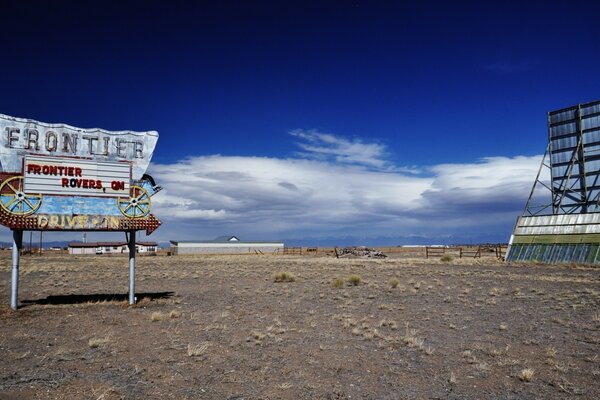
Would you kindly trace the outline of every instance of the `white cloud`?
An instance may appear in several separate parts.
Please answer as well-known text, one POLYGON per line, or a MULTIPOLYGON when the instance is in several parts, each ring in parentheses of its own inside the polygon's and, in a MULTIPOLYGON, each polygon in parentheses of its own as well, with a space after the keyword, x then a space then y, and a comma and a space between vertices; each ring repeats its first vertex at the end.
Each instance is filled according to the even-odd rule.
POLYGON ((316 130, 295 130, 289 133, 302 140, 296 144, 305 151, 298 154, 306 158, 322 160, 330 160, 337 163, 350 164, 357 164, 370 167, 381 168, 385 167, 388 163, 384 159, 386 147, 382 144, 374 143, 365 143, 359 139, 350 140, 332 134, 320 132, 316 130))
POLYGON ((216 155, 194 157, 171 164, 153 164, 149 172, 166 189, 153 199, 153 212, 166 223, 154 234, 161 239, 187 239, 210 238, 223 234, 234 234, 251 239, 273 239, 336 236, 369 236, 449 235, 468 232, 497 230, 499 237, 508 236, 515 219, 522 210, 538 170, 541 157, 492 157, 465 164, 442 164, 429 167, 427 176, 413 174, 384 161, 385 148, 380 145, 347 140, 333 135, 309 131, 294 131, 294 136, 310 142, 301 146, 305 153, 300 158, 234 157, 216 155), (365 155, 360 155, 361 145, 365 150, 365 155))
POLYGON ((172 216, 171 210, 187 211, 200 210, 213 212, 224 211, 217 216, 229 219, 250 220, 262 219, 267 214, 282 220, 314 218, 322 222, 330 223, 341 218, 354 218, 360 214, 382 214, 381 205, 400 210, 409 210, 417 205, 422 192, 430 186, 430 180, 393 173, 367 170, 361 167, 342 165, 315 160, 210 156, 192 158, 170 165, 153 165, 151 173, 167 189, 153 200, 155 212, 163 211, 172 216))
POLYGON ((458 226, 482 227, 494 221, 499 222, 508 220, 511 225, 522 211, 533 184, 541 162, 541 156, 527 157, 523 156, 511 157, 492 157, 484 158, 478 162, 465 164, 441 164, 430 168, 436 179, 429 190, 423 193, 425 208, 425 214, 440 216, 440 223, 458 226))
MULTIPOLYGON (((244 239, 266 240, 277 239, 343 237, 350 236, 363 239, 382 237, 396 238, 427 237, 433 242, 441 242, 441 237, 453 242, 469 237, 475 240, 507 241, 517 216, 522 212, 540 164, 541 156, 489 157, 470 163, 402 167, 387 160, 385 146, 356 139, 351 140, 313 131, 294 131, 293 135, 301 141, 302 155, 290 158, 256 157, 237 157, 216 155, 191 157, 171 164, 151 164, 149 172, 164 189, 152 198, 153 213, 165 223, 149 239, 156 240, 210 239, 220 235, 235 234, 244 239)), ((66 233, 53 235, 45 240, 60 240, 66 233)), ((73 233, 70 238, 80 237, 80 233, 73 233)))

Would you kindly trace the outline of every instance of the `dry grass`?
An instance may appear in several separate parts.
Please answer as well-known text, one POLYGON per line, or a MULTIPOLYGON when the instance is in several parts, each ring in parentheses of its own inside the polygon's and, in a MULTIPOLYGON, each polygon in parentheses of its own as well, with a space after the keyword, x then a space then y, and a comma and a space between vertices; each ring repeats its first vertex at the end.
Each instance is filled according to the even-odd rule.
POLYGON ((110 399, 114 397, 121 397, 117 395, 120 393, 113 387, 104 388, 106 387, 104 387, 99 390, 93 387, 92 387, 91 391, 92 389, 93 398, 96 400, 105 400, 110 399))
POLYGON ((456 385, 457 381, 456 376, 452 371, 450 372, 449 383, 452 385, 456 385))
MULTIPOLYGON (((149 305, 151 301, 151 299, 147 297, 142 297, 137 303, 132 306, 134 307, 141 308, 145 307, 149 305)), ((127 307, 129 305, 128 301, 125 301, 127 307)))
POLYGON ((379 322, 379 326, 382 327, 388 327, 393 330, 399 329, 397 324, 396 321, 392 320, 384 319, 379 322))
POLYGON ((362 279, 359 275, 353 274, 349 276, 348 279, 349 284, 353 286, 357 286, 361 283, 362 279))
MULTIPOLYGON (((286 256, 239 256, 163 257, 139 258, 138 275, 143 308, 121 308, 120 301, 71 301, 75 296, 106 292, 113 288, 126 297, 126 258, 61 258, 42 260, 23 257, 21 299, 31 300, 15 313, 4 309, 0 315, 0 358, 6 366, 0 385, 0 398, 5 390, 23 391, 24 399, 31 384, 48 398, 98 398, 111 386, 119 392, 105 395, 105 399, 132 396, 142 398, 387 398, 391 393, 398 398, 501 398, 512 392, 523 398, 599 398, 600 357, 596 356, 599 340, 600 269, 494 264, 488 261, 455 259, 449 268, 438 259, 376 260, 286 256), (293 284, 273 283, 272 276, 279 271, 294 271, 301 275, 293 284), (74 297, 64 304, 44 304, 46 297, 62 295, 68 287, 74 297), (360 285, 349 287, 349 274, 360 273, 360 285), (160 292, 173 292, 173 297, 156 297, 160 292)), ((0 289, 10 292, 10 260, 0 254, 0 289)))
POLYGON ((88 341, 88 346, 91 348, 96 348, 107 345, 111 342, 111 340, 109 336, 101 338, 90 338, 88 341))
POLYGON ((519 379, 522 381, 526 382, 530 382, 532 379, 534 374, 534 370, 531 368, 526 368, 522 370, 521 370, 519 374, 519 379))
POLYGON ((344 279, 342 278, 337 278, 332 282, 332 286, 335 288, 343 288, 344 286, 344 279))
POLYGON ((151 315, 151 321, 155 322, 164 319, 164 315, 160 312, 153 312, 151 315))
POLYGON ((191 357, 198 357, 204 355, 207 351, 211 343, 207 342, 206 342, 201 343, 196 345, 188 344, 187 351, 188 356, 191 357))
POLYGON ((286 271, 283 271, 275 273, 271 276, 274 282, 293 282, 296 280, 295 276, 291 273, 286 271))

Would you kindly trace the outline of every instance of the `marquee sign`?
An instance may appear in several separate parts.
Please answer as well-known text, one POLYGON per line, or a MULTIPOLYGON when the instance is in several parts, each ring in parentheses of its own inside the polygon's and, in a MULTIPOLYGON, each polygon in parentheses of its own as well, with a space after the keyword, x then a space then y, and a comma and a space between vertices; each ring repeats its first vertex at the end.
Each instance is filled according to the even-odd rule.
POLYGON ((131 164, 126 162, 105 162, 89 160, 39 156, 25 156, 24 165, 24 192, 57 195, 71 195, 109 197, 128 197, 130 191, 131 169, 131 164))
POLYGON ((0 223, 12 229, 41 230, 94 230, 119 231, 146 230, 148 234, 160 226, 160 222, 150 213, 151 197, 161 189, 146 172, 159 136, 157 132, 108 131, 100 129, 82 129, 63 124, 50 124, 0 114, 0 223))

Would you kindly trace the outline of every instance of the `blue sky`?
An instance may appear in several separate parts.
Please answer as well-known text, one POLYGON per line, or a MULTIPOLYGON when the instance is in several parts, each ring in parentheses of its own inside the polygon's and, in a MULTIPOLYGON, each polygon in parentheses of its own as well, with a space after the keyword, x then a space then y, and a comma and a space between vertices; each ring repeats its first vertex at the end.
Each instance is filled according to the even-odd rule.
POLYGON ((165 189, 154 199, 153 212, 166 223, 152 237, 158 240, 210 238, 233 233, 244 239, 285 239, 292 243, 378 243, 507 241, 516 216, 522 211, 546 144, 546 115, 548 111, 600 98, 600 33, 595 26, 600 7, 596 2, 422 2, 416 3, 359 1, 337 2, 324 1, 115 2, 17 1, 2 4, 2 61, 0 65, 0 113, 43 121, 114 130, 157 130, 161 134, 150 171, 165 189))

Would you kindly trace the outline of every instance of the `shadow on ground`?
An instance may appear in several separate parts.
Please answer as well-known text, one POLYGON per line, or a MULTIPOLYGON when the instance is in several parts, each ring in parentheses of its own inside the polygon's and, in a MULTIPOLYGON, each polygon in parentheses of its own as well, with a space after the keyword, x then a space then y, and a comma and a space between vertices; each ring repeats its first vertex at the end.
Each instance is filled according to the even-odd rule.
MULTIPOLYGON (((52 295, 45 298, 33 300, 21 300, 21 307, 25 307, 29 305, 63 305, 113 301, 117 302, 128 301, 128 294, 73 294, 71 295, 52 295)), ((167 292, 141 293, 136 293, 136 297, 138 301, 145 298, 150 300, 167 299, 173 296, 174 292, 167 292)))

